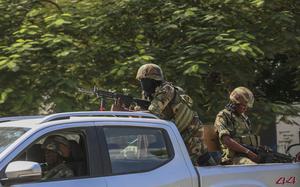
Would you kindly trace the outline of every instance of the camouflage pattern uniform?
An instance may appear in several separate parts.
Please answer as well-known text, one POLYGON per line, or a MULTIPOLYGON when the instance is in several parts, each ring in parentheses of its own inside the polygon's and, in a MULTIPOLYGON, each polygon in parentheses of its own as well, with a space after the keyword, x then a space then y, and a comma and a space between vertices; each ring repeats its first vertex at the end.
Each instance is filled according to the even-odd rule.
POLYGON ((192 102, 191 98, 187 95, 184 94, 183 90, 178 87, 174 87, 171 83, 165 82, 164 81, 163 85, 157 88, 152 101, 148 109, 151 113, 155 114, 161 118, 164 119, 173 121, 176 125, 183 138, 184 141, 189 151, 190 157, 194 164, 196 164, 198 158, 207 152, 207 147, 203 143, 203 128, 199 119, 197 113, 190 109, 192 102), (183 102, 189 103, 184 105, 183 102))
POLYGON ((53 179, 64 178, 73 177, 74 175, 74 173, 64 162, 60 164, 53 168, 48 171, 44 172, 44 176, 43 176, 42 180, 53 179))
MULTIPOLYGON (((203 128, 196 112, 191 109, 193 102, 191 98, 187 95, 184 92, 180 87, 174 87, 171 83, 164 81, 162 72, 159 66, 152 64, 146 64, 139 68, 137 75, 137 79, 139 80, 142 78, 150 78, 155 80, 162 81, 162 84, 156 88, 150 105, 148 109, 150 112, 158 116, 162 119, 173 121, 176 125, 179 130, 188 149, 191 159, 196 166, 198 163, 198 158, 206 153, 207 153, 207 147, 203 143, 203 128)), ((208 161, 212 164, 215 162, 211 159, 208 161)))
POLYGON ((235 104, 242 104, 250 108, 253 106, 254 98, 252 92, 248 89, 244 87, 237 87, 230 95, 230 103, 226 106, 224 110, 220 111, 217 116, 214 125, 218 135, 222 153, 222 163, 227 164, 254 164, 256 163, 246 157, 242 156, 234 151, 225 146, 221 140, 223 135, 228 135, 236 141, 241 144, 246 144, 254 146, 259 146, 259 141, 258 137, 253 134, 251 130, 251 124, 248 118, 244 113, 238 115, 235 111, 235 104))
MULTIPOLYGON (((49 150, 57 153, 59 157, 65 158, 69 156, 66 151, 67 149, 68 151, 70 150, 70 146, 68 140, 62 136, 58 135, 52 135, 48 137, 47 137, 42 146, 42 149, 47 150, 49 150)), ((43 171, 43 175, 42 180, 53 179, 70 177, 74 176, 74 174, 73 170, 68 167, 64 161, 63 161, 51 169, 49 169, 46 167, 44 173, 43 171)))
POLYGON ((228 135, 235 140, 240 143, 242 143, 242 137, 248 137, 252 135, 248 120, 246 119, 248 119, 244 114, 240 115, 237 115, 227 109, 225 109, 220 112, 219 113, 216 118, 215 124, 214 124, 217 131, 221 147, 222 155, 222 163, 237 164, 256 164, 248 158, 247 157, 243 157, 228 148, 223 144, 221 140, 222 136, 227 135, 228 135))

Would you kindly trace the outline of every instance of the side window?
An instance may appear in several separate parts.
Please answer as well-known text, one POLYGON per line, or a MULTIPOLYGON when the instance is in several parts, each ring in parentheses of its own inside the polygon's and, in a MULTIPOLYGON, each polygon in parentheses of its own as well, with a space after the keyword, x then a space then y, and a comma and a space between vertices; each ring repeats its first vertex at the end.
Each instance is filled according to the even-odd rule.
POLYGON ((17 157, 12 161, 31 161, 36 162, 40 164, 42 168, 42 181, 46 181, 56 179, 68 178, 85 176, 89 176, 88 169, 87 160, 86 139, 84 130, 65 130, 61 131, 57 131, 53 133, 45 135, 25 149, 22 154, 17 157))
POLYGON ((156 168, 163 165, 171 159, 173 155, 172 149, 168 147, 168 140, 167 133, 164 133, 164 130, 160 129, 152 128, 126 127, 104 127, 104 132, 106 140, 110 158, 112 169, 112 174, 119 174, 141 172, 148 171, 156 168))

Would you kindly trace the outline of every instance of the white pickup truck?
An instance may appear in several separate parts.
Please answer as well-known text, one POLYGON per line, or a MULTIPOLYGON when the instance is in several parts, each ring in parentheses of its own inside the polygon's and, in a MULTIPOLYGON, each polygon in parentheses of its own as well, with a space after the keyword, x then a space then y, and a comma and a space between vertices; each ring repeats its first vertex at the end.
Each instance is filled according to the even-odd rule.
POLYGON ((45 116, 38 116, 22 118, 7 118, 0 120, 0 168, 1 186, 8 186, 35 187, 39 186, 72 187, 76 186, 93 187, 210 187, 249 187, 282 186, 293 187, 300 186, 300 163, 280 164, 267 164, 247 166, 227 166, 197 167, 193 166, 183 141, 175 125, 171 122, 157 119, 154 115, 140 112, 96 112, 82 112, 62 113, 45 116), (41 146, 46 137, 54 134, 63 136, 69 141, 71 149, 70 157, 64 161, 74 172, 74 176, 69 178, 43 179, 43 171, 42 166, 45 162, 44 151, 41 146))

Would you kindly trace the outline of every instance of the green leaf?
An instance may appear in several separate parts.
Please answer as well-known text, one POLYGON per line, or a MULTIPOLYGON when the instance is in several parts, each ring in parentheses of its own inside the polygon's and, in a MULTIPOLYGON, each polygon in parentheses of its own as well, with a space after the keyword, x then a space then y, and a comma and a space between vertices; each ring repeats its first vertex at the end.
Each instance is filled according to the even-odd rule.
POLYGON ((27 33, 27 34, 32 35, 36 35, 38 33, 34 31, 30 31, 28 32, 27 33))
POLYGON ((164 29, 178 29, 178 26, 175 24, 170 24, 166 26, 165 25, 164 29))
POLYGON ((15 62, 11 61, 7 63, 7 67, 10 69, 12 69, 16 68, 17 64, 15 62))
POLYGON ((113 49, 113 51, 119 51, 121 47, 119 46, 115 46, 113 49))
POLYGON ((44 34, 40 37, 44 38, 45 37, 49 37, 52 38, 56 36, 54 35, 49 33, 45 33, 47 34, 44 34))
POLYGON ((25 40, 23 39, 17 39, 16 42, 19 43, 25 43, 25 40))
POLYGON ((28 30, 25 28, 22 29, 17 32, 18 33, 24 33, 28 30))
POLYGON ((250 50, 250 44, 248 43, 243 43, 245 44, 241 44, 239 47, 244 50, 250 50))
POLYGON ((57 14, 55 14, 44 18, 45 21, 47 22, 55 20, 57 16, 57 14))
POLYGON ((266 54, 259 48, 255 46, 253 46, 253 49, 261 55, 262 55, 266 54))
POLYGON ((34 17, 40 14, 41 13, 40 9, 35 9, 31 10, 28 14, 27 12, 27 16, 32 17, 34 17))
POLYGON ((141 40, 145 38, 145 36, 141 34, 140 34, 138 35, 137 35, 136 39, 141 40))
POLYGON ((64 57, 69 55, 70 53, 70 51, 63 51, 61 52, 57 54, 56 53, 56 57, 64 57))
POLYGON ((61 19, 57 19, 54 23, 55 26, 58 27, 66 23, 66 21, 65 20, 60 18, 61 19))
POLYGON ((232 53, 233 52, 237 52, 240 48, 239 46, 234 46, 232 47, 231 48, 232 53))
POLYGON ((142 59, 146 61, 150 61, 154 59, 152 56, 146 55, 141 56, 142 59))
POLYGON ((9 56, 11 58, 15 58, 16 59, 22 57, 18 54, 14 54, 9 56))
POLYGON ((191 9, 187 9, 184 14, 187 18, 188 17, 195 16, 196 15, 194 11, 196 10, 192 8, 191 9))
POLYGON ((2 93, 1 91, 0 100, 0 104, 3 104, 6 100, 8 96, 13 90, 14 89, 9 88, 5 89, 2 93))
POLYGON ((212 48, 210 48, 207 50, 211 53, 216 53, 216 50, 212 48))
POLYGON ((117 71, 117 76, 121 77, 124 76, 125 72, 121 69, 117 71))
POLYGON ((0 63, 0 70, 1 68, 1 67, 5 66, 8 62, 6 58, 5 60, 1 60, 0 63))
POLYGON ((72 14, 68 13, 63 13, 62 16, 67 17, 72 17, 72 14))

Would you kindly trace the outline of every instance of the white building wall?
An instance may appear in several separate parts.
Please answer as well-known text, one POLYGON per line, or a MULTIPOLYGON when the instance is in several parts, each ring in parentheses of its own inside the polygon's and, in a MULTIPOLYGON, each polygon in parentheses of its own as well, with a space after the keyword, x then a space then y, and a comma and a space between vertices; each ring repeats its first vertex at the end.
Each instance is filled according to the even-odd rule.
MULTIPOLYGON (((289 117, 288 120, 296 122, 298 124, 289 124, 282 122, 280 122, 276 124, 277 142, 277 151, 281 153, 286 153, 287 148, 291 145, 296 144, 300 144, 300 121, 300 117, 289 117)), ((294 156, 299 152, 300 152, 300 145, 299 146, 295 146, 292 150, 291 148, 291 155, 294 156)))

